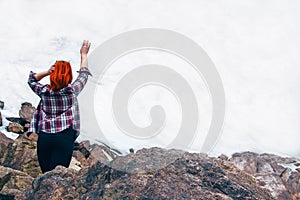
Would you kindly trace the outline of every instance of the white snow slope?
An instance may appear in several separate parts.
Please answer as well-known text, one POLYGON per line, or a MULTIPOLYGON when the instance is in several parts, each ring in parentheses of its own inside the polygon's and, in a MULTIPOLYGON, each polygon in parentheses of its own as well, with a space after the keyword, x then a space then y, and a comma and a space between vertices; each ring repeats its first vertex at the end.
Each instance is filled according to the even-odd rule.
MULTIPOLYGON (((65 59, 71 62, 75 74, 79 66, 79 49, 82 41, 87 38, 92 42, 91 51, 115 35, 131 30, 142 28, 158 28, 176 31, 197 42, 209 56, 216 66, 223 83, 226 99, 226 116, 221 136, 210 154, 215 155, 244 151, 266 152, 300 157, 300 133, 300 61, 299 57, 300 49, 300 2, 296 0, 287 1, 283 0, 247 0, 243 1, 235 0, 220 1, 200 0, 164 0, 120 0, 62 1, 0 0, 0 7, 0 56, 1 70, 0 77, 1 83, 0 100, 5 101, 5 109, 1 111, 3 116, 17 116, 22 102, 27 101, 37 104, 39 99, 30 89, 27 84, 27 79, 30 69, 36 72, 48 69, 57 60, 65 59)), ((203 80, 192 71, 190 66, 173 55, 165 53, 145 50, 128 55, 114 63, 106 73, 94 96, 95 105, 80 105, 81 110, 88 106, 94 106, 97 114, 97 121, 110 145, 126 153, 131 146, 135 149, 152 146, 166 146, 174 137, 180 125, 180 107, 173 93, 156 85, 146 87, 132 95, 128 108, 132 121, 138 126, 144 127, 151 122, 149 110, 154 104, 160 104, 165 110, 167 122, 164 131, 155 138, 139 140, 123 134, 114 122, 111 110, 110 102, 114 87, 120 78, 131 67, 137 67, 142 64, 153 63, 174 66, 191 84, 199 101, 199 128, 190 150, 198 152, 209 126, 211 117, 211 106, 210 99, 203 80)), ((96 133, 81 132, 82 139, 96 139, 101 141, 101 136, 96 133)), ((83 120, 88 120, 89 116, 81 116, 83 120)), ((48 83, 47 77, 42 83, 48 83)))

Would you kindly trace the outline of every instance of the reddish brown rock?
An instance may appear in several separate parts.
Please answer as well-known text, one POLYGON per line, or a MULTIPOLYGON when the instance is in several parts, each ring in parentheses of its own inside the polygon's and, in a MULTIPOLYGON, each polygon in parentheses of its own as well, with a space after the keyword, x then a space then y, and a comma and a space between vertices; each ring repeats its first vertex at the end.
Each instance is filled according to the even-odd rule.
POLYGON ((33 140, 33 141, 37 142, 38 138, 38 134, 33 132, 34 133, 30 133, 26 132, 24 135, 25 138, 29 140, 33 140))
POLYGON ((81 164, 78 166, 83 167, 87 167, 89 166, 88 163, 87 159, 85 158, 83 154, 79 151, 74 151, 73 153, 73 157, 77 160, 79 160, 77 161, 81 164))
POLYGON ((228 160, 228 156, 224 155, 226 154, 222 154, 219 156, 217 157, 220 158, 222 160, 228 160))
POLYGON ((13 141, 13 140, 7 137, 6 136, 6 135, 1 132, 0 133, 0 163, 1 165, 4 159, 5 154, 7 154, 7 150, 10 145, 12 145, 13 141))
POLYGON ((25 190, 25 189, 30 187, 33 180, 33 178, 27 174, 23 172, 6 167, 0 166, 0 199, 13 199, 15 195, 19 194, 25 190))
POLYGON ((252 176, 239 169, 231 163, 217 158, 212 158, 202 154, 189 153, 185 152, 178 157, 179 150, 167 150, 159 148, 141 149, 135 153, 117 157, 109 164, 98 162, 94 165, 77 172, 62 167, 58 167, 54 170, 39 177, 34 181, 33 188, 29 188, 21 194, 16 197, 16 199, 42 199, 46 198, 57 199, 143 199, 250 199, 268 200, 273 199, 268 190, 261 188, 256 179, 252 176), (166 159, 172 159, 177 158, 167 165, 166 159), (155 170, 148 170, 154 166, 155 170))
POLYGON ((21 125, 15 122, 10 122, 7 128, 7 131, 21 134, 22 133, 24 132, 24 127, 21 125))
POLYGON ((11 143, 13 143, 14 140, 11 139, 7 137, 4 133, 0 132, 0 145, 2 145, 6 147, 11 143))
POLYGON ((62 167, 64 166, 57 166, 54 170, 50 171, 35 179, 32 184, 32 187, 30 187, 25 191, 21 194, 19 194, 14 198, 17 200, 27 200, 25 199, 32 200, 49 199, 53 200, 70 199, 79 199, 79 194, 76 190, 77 187, 71 184, 72 181, 77 179, 77 171, 73 169, 62 167))
MULTIPOLYGON (((80 146, 82 150, 83 148, 86 152, 90 152, 89 151, 91 147, 91 145, 89 141, 87 140, 80 142, 79 146, 80 146)), ((88 157, 88 155, 86 155, 84 156, 88 157)))
POLYGON ((35 106, 34 108, 31 103, 27 102, 24 102, 23 104, 22 102, 21 109, 19 112, 19 113, 20 118, 22 118, 26 120, 28 122, 30 122, 32 120, 33 114, 35 110, 35 106))
POLYGON ((83 141, 80 143, 75 143, 73 155, 81 164, 81 167, 85 167, 90 166, 94 164, 99 161, 105 163, 107 163, 119 155, 107 147, 103 145, 93 144, 92 146, 89 141, 83 141))
POLYGON ((89 157, 90 153, 90 147, 91 149, 90 142, 88 141, 83 141, 79 143, 75 143, 74 146, 74 151, 78 151, 87 159, 89 157))
POLYGON ((90 155, 89 148, 90 150, 90 142, 88 141, 83 141, 79 143, 76 142, 74 145, 73 157, 80 162, 80 167, 85 167, 89 166, 89 164, 87 160, 90 155))
POLYGON ((37 145, 36 141, 31 140, 25 136, 25 134, 18 136, 18 138, 12 143, 9 144, 3 156, 1 164, 3 166, 12 168, 18 170, 22 171, 33 177, 38 177, 41 173, 41 171, 38 163, 36 149, 37 145))
MULTIPOLYGON (((236 153, 229 160, 226 156, 210 157, 205 154, 190 153, 174 149, 169 150, 156 147, 142 149, 124 156, 120 156, 105 146, 90 143, 86 141, 75 145, 73 156, 77 159, 73 159, 76 168, 78 159, 82 168, 80 171, 60 166, 49 172, 41 175, 36 156, 36 142, 23 134, 13 142, 4 138, 3 144, 6 148, 3 155, 1 164, 17 170, 9 175, 0 176, 0 190, 6 198, 12 198, 25 200, 40 199, 146 199, 247 199, 267 200, 278 199, 292 200, 299 199, 299 187, 300 173, 295 169, 300 161, 296 158, 286 158, 270 154, 259 154, 250 152, 236 153), (5 181, 19 173, 24 173, 29 175, 25 180, 30 180, 35 177, 32 186, 29 184, 19 189, 5 181)), ((14 184, 16 179, 11 179, 14 184)))
POLYGON ((110 160, 108 156, 104 153, 103 147, 96 144, 95 143, 90 151, 90 154, 88 158, 87 157, 88 164, 89 162, 89 166, 91 166, 95 164, 95 163, 99 161, 104 163, 108 163, 110 160))

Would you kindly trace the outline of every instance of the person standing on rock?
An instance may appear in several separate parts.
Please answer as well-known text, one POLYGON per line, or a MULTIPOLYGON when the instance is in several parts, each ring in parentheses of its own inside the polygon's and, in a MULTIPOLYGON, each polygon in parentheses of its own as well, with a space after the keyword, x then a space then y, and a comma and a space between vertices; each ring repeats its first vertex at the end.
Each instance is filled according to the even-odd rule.
POLYGON ((37 151, 38 160, 42 171, 44 173, 53 169, 58 165, 69 167, 73 152, 74 142, 79 135, 80 127, 80 118, 77 97, 84 87, 88 79, 88 75, 91 75, 87 62, 87 55, 89 51, 90 45, 89 41, 84 40, 80 50, 81 58, 81 62, 78 76, 72 84, 72 69, 70 63, 66 61, 56 61, 54 65, 51 66, 49 70, 38 73, 30 72, 28 80, 28 83, 30 87, 41 99, 30 123, 29 133, 34 132, 38 134, 37 151), (42 85, 39 81, 50 74, 50 85, 42 85))

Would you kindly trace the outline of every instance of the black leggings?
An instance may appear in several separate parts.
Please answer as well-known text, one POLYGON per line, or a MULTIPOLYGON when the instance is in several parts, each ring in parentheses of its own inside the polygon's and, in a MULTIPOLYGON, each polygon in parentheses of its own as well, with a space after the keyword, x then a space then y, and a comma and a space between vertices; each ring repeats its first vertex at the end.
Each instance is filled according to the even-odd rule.
POLYGON ((41 169, 43 173, 53 170, 57 165, 61 165, 67 167, 69 167, 70 162, 72 157, 74 145, 75 131, 71 128, 67 128, 69 129, 64 130, 61 132, 53 134, 45 133, 43 132, 39 132, 38 136, 37 147, 37 153, 38 159, 41 169))

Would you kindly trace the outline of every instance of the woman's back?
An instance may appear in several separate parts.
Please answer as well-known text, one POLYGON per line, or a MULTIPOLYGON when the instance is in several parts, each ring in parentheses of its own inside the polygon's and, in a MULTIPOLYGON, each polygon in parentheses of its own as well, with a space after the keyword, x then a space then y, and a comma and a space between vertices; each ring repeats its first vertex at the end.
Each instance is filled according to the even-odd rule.
POLYGON ((28 83, 32 90, 40 97, 40 101, 34 114, 28 132, 34 132, 38 133, 37 152, 39 163, 43 173, 44 173, 53 169, 58 165, 62 165, 68 168, 73 152, 74 142, 79 135, 80 129, 80 117, 77 97, 84 87, 88 79, 88 75, 91 75, 87 65, 87 54, 89 50, 90 44, 88 41, 84 41, 80 50, 81 57, 81 61, 79 73, 75 81, 72 84, 72 69, 70 63, 66 61, 56 61, 48 71, 38 73, 30 72, 28 80, 28 83), (50 75, 50 85, 42 85, 39 81, 43 78, 50 75))

